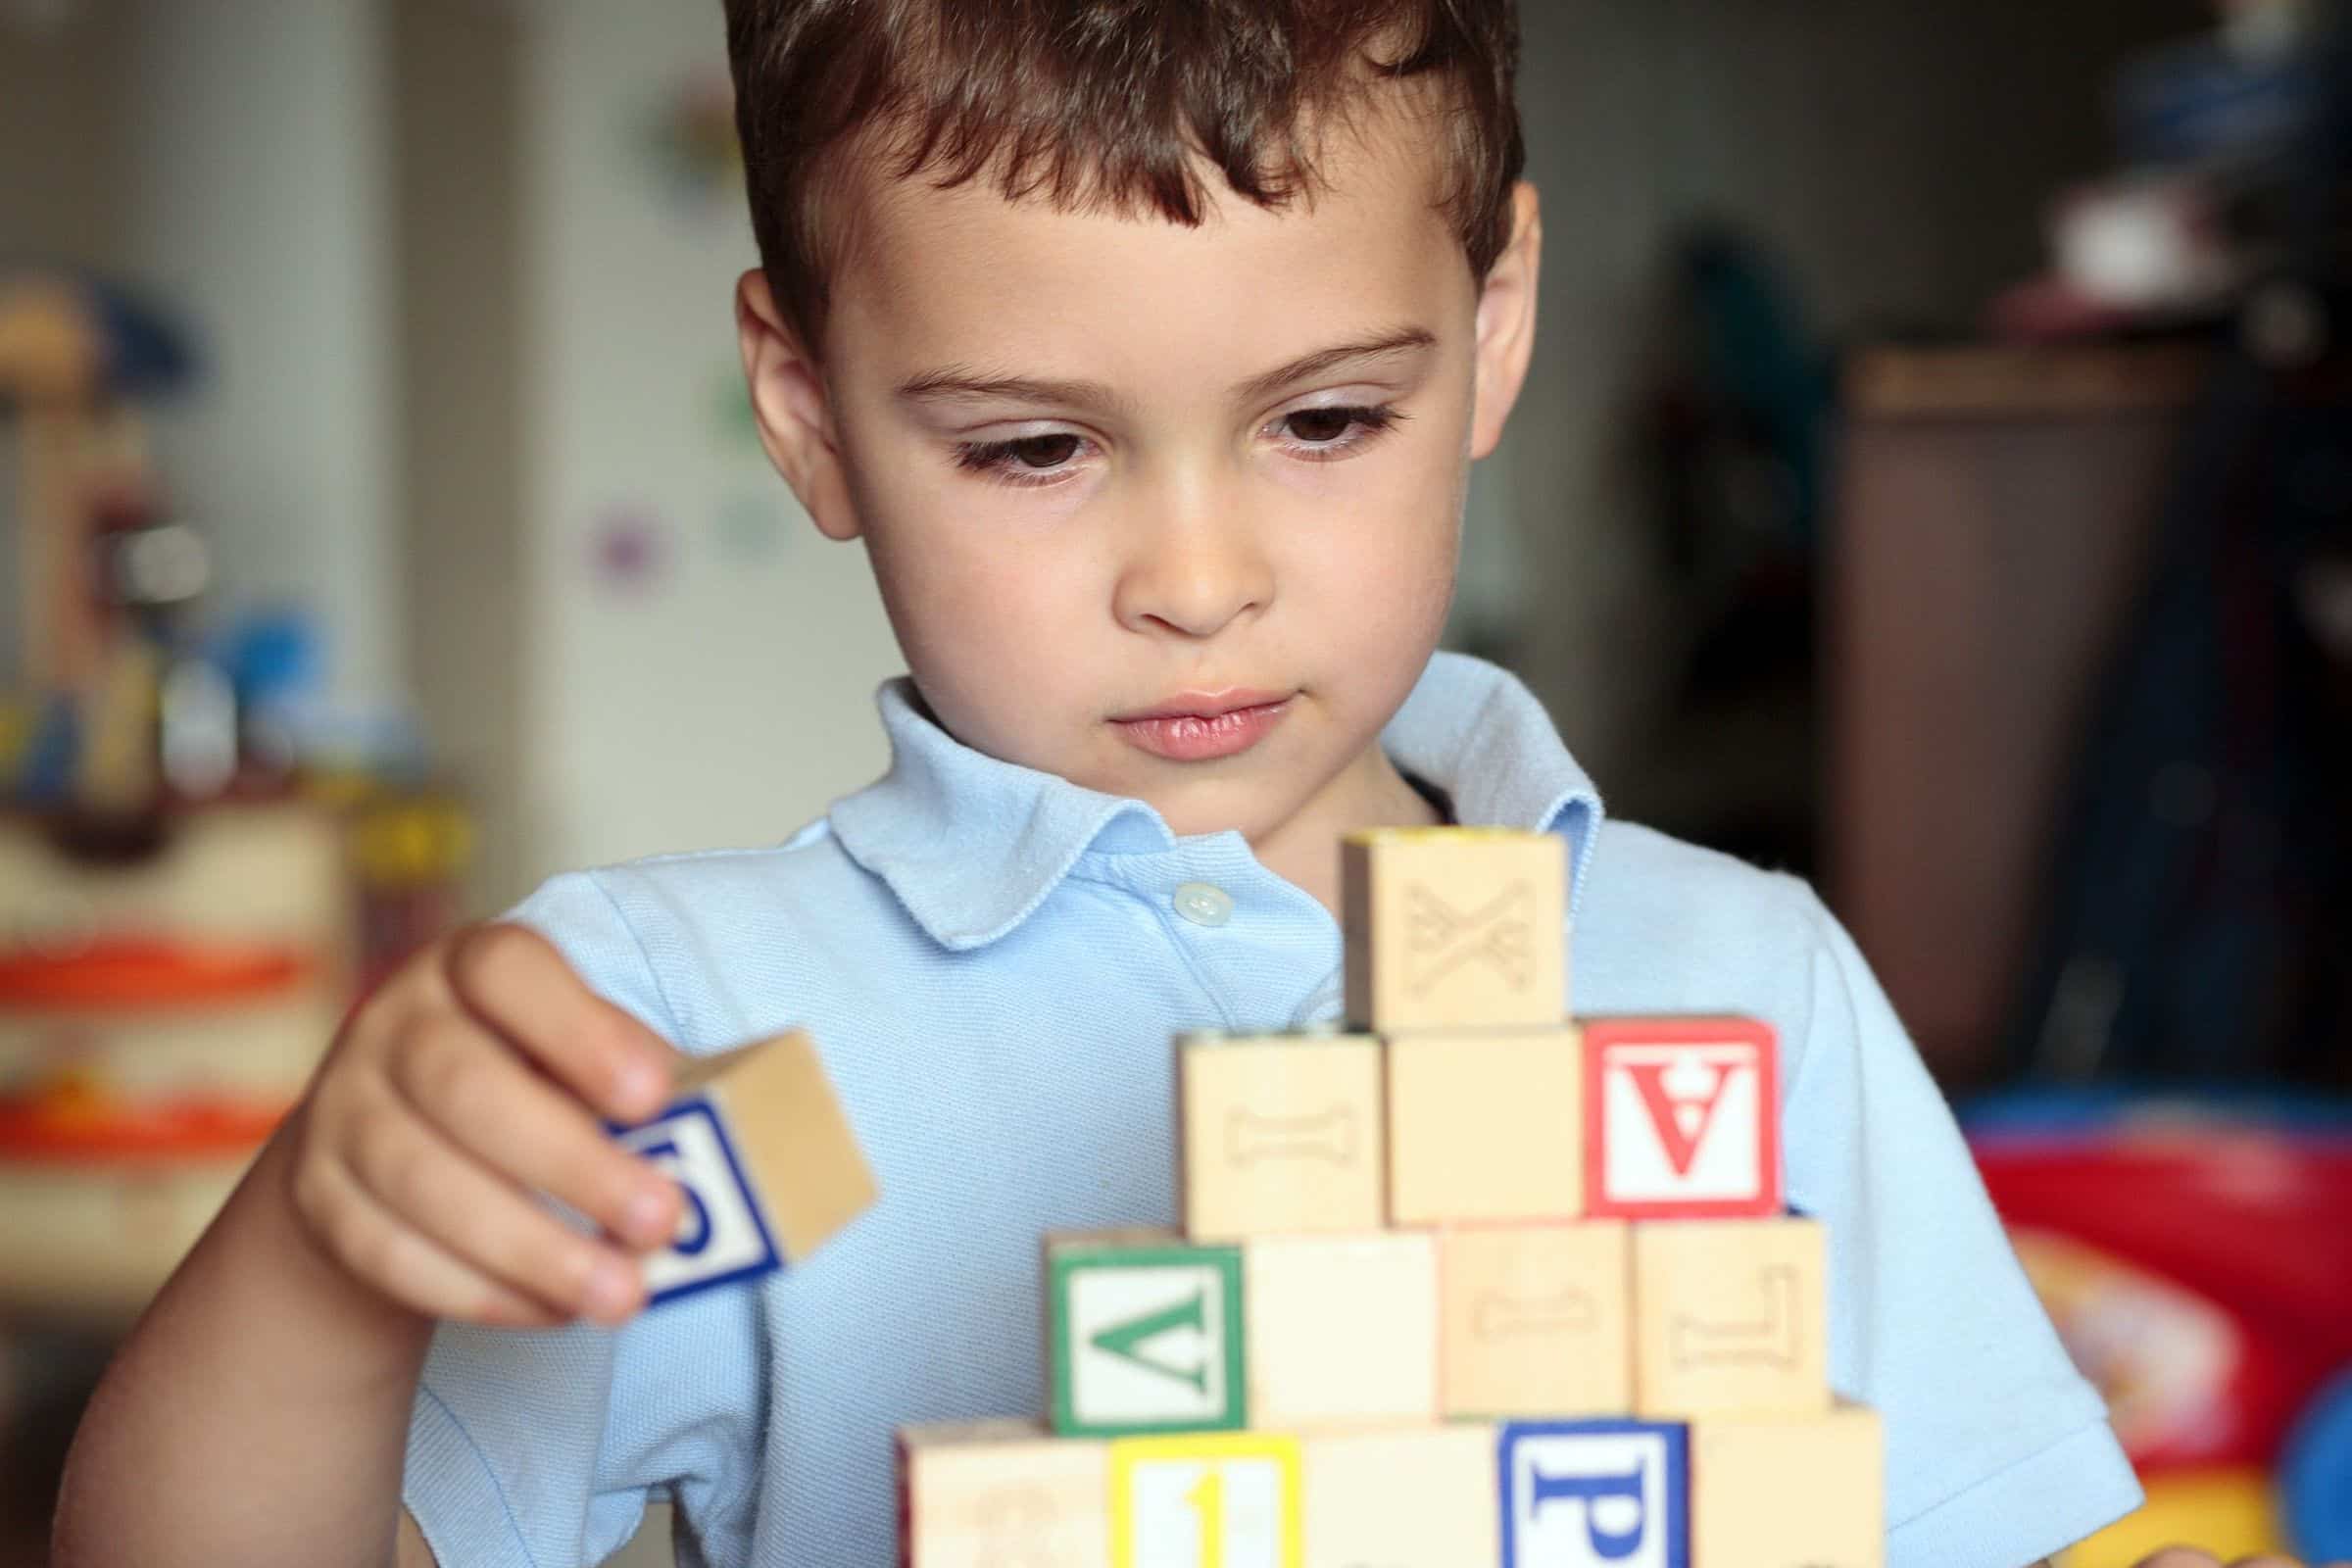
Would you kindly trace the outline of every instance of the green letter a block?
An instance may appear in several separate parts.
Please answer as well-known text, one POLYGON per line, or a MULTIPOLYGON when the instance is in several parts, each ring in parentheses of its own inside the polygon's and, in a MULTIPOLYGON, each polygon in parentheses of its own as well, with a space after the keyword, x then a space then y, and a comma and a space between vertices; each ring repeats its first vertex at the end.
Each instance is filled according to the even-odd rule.
POLYGON ((1048 1309, 1054 1431, 1065 1436, 1113 1437, 1241 1429, 1246 1421, 1240 1248, 1187 1245, 1171 1233, 1151 1231, 1054 1236, 1047 1240, 1048 1309))

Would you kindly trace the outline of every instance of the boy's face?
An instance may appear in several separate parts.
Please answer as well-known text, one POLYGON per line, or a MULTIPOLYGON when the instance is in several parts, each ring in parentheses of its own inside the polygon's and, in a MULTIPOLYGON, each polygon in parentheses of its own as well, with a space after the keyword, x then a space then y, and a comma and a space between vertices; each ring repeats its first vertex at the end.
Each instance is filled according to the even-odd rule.
POLYGON ((738 308, 748 370, 769 452, 824 533, 866 540, 884 602, 918 690, 947 730, 979 751, 1154 806, 1178 834, 1238 828, 1252 842, 1340 831, 1410 800, 1376 742, 1437 645, 1453 587, 1469 462, 1493 450, 1528 363, 1540 240, 1533 187, 1519 187, 1517 238, 1481 292, 1432 198, 1434 131, 1367 116, 1367 135, 1325 154, 1331 189, 1277 213, 1255 208, 1209 175, 1218 200, 1200 227, 1006 203, 985 179, 942 192, 923 177, 866 191, 857 257, 835 280, 822 375, 790 343, 759 273, 747 277, 738 308))

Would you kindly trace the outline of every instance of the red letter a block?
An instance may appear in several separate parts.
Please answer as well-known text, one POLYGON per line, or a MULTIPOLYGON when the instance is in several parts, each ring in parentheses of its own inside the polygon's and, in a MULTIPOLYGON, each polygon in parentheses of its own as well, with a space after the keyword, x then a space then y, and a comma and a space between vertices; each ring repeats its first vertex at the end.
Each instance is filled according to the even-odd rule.
POLYGON ((1776 1039, 1770 1026, 1758 1020, 1727 1017, 1659 1017, 1584 1020, 1587 1209, 1591 1215, 1631 1219, 1726 1218, 1778 1214, 1782 1206, 1778 1129, 1779 1102, 1776 1039))

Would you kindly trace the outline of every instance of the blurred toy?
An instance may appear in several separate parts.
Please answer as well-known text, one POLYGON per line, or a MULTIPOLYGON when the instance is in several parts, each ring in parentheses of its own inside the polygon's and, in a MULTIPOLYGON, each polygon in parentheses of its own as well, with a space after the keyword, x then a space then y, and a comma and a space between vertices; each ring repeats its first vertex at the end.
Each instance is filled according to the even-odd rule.
POLYGON ((2148 1488, 2150 1507, 2068 1558, 2068 1568, 2135 1562, 2134 1546, 2160 1530, 2234 1554, 2292 1546, 2313 1562, 2344 1556, 2342 1498, 2352 1497, 2352 1441, 2322 1425, 2289 1464, 2287 1435, 2328 1403, 2323 1386, 2352 1367, 2352 1228, 2344 1223, 2344 1194, 2352 1191, 2352 1105, 2162 1097, 2118 1093, 2032 1093, 1980 1102, 1964 1116, 1978 1163, 2027 1271, 2078 1364, 2106 1396, 2117 1433, 2148 1488))

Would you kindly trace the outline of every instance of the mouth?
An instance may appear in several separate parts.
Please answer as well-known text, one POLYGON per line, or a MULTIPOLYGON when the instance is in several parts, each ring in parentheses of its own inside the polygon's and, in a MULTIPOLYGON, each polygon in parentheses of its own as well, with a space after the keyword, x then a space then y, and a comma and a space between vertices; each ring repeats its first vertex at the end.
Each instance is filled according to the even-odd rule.
POLYGON ((1115 717, 1111 722, 1124 739, 1152 756, 1175 761, 1204 761, 1235 756, 1257 745, 1289 711, 1296 695, 1250 690, 1231 690, 1218 693, 1184 693, 1154 707, 1115 717))

